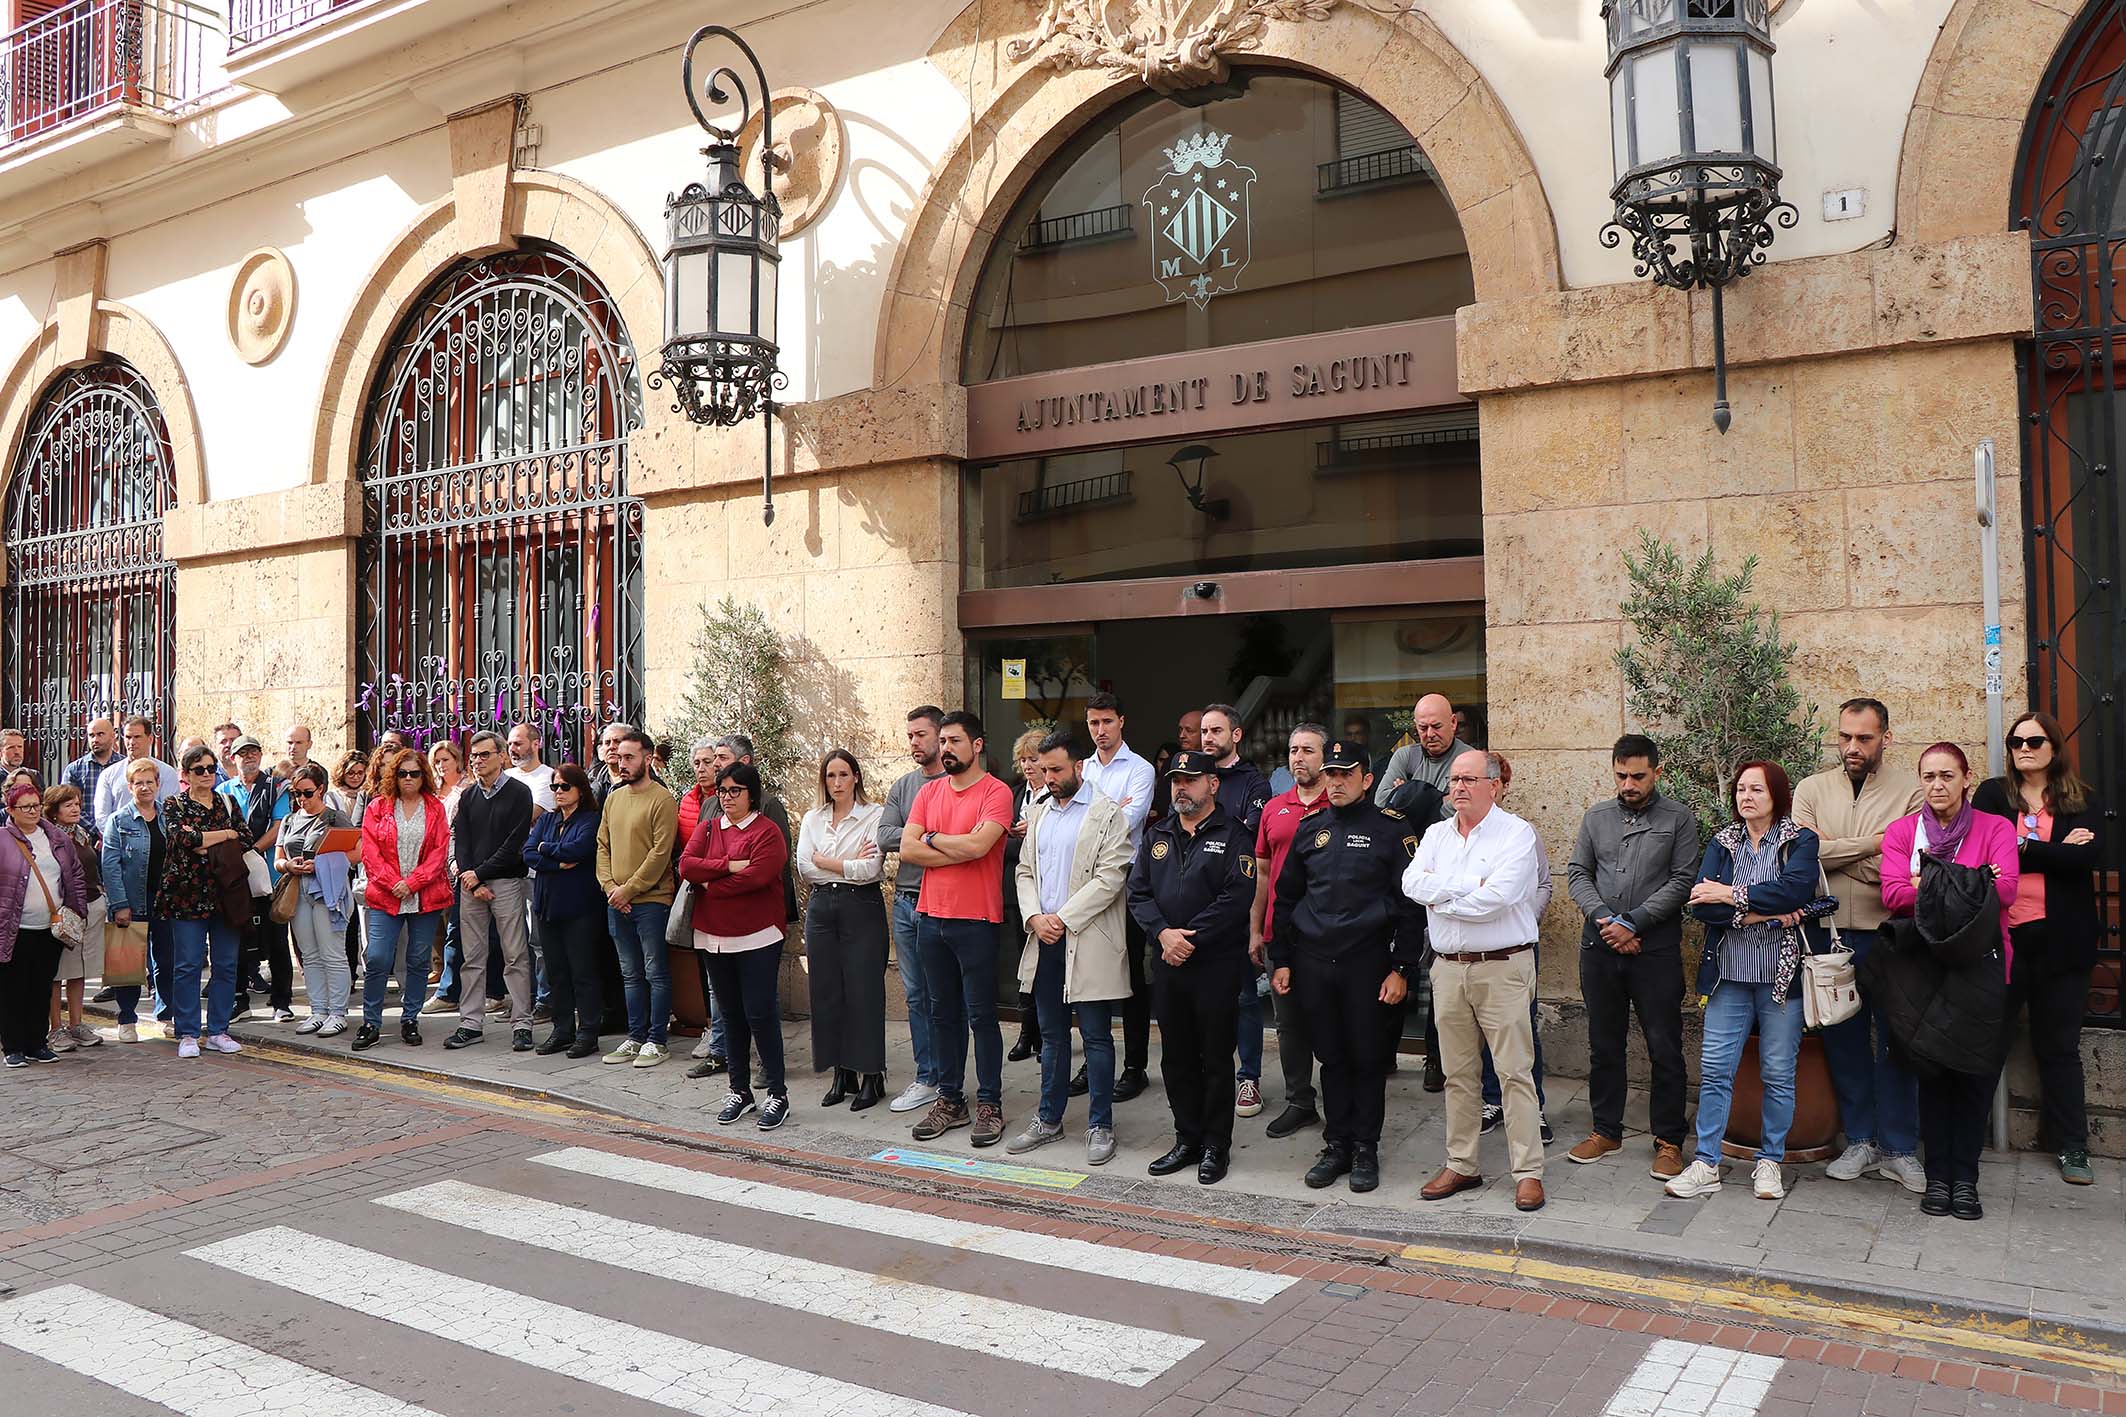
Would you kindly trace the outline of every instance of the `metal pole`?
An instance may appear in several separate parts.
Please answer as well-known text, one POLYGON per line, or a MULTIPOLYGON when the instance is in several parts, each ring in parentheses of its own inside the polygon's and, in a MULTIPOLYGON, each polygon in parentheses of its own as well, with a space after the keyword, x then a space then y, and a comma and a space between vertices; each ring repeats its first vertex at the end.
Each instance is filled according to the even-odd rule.
MULTIPOLYGON (((2001 613, 2000 605, 1995 444, 1991 437, 1979 441, 1973 457, 1977 517, 1980 529, 1982 569, 1984 687, 1987 707, 1986 750, 1989 777, 2000 777, 2006 772, 2004 739, 2001 613)), ((1993 1100, 1992 1143, 1998 1151, 2008 1147, 2008 1097, 2005 1065, 1993 1100)))

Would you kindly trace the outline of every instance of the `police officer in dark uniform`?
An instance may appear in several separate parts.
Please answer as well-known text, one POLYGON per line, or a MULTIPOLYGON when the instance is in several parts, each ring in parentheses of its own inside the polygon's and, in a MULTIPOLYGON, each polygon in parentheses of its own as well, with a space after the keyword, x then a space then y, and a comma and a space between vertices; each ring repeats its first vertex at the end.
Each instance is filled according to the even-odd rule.
POLYGON ((1238 989, 1253 967, 1248 958, 1249 913, 1254 891, 1253 841, 1249 832, 1216 804, 1218 778, 1209 755, 1200 751, 1177 752, 1167 771, 1173 811, 1145 832, 1130 880, 1130 913, 1145 932, 1149 948, 1154 1006, 1162 1037, 1162 1075, 1176 1125, 1176 1144, 1147 1168, 1153 1176, 1169 1175, 1194 1165, 1201 1184, 1214 1184, 1227 1174, 1233 1126, 1235 1085, 1231 1065, 1236 1039, 1238 989))
POLYGON ((1420 833, 1404 815, 1375 805, 1364 747, 1341 741, 1330 744, 1323 757, 1328 806, 1306 818, 1277 878, 1270 950, 1273 986, 1281 995, 1297 991, 1321 1069, 1326 1145, 1304 1180, 1318 1189, 1347 1173, 1353 1192, 1371 1192, 1379 1183, 1378 1146, 1384 1119, 1387 1060, 1410 979, 1421 965, 1426 913, 1400 889, 1401 874, 1416 852, 1420 833))

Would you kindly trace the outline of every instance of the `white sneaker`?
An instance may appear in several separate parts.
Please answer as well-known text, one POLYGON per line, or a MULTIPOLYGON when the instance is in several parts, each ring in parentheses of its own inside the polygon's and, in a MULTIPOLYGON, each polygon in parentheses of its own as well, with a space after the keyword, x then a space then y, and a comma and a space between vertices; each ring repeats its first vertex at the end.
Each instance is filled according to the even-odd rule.
POLYGON ((197 1059, 200 1055, 200 1048, 198 1040, 192 1037, 184 1037, 178 1041, 178 1057, 185 1059, 197 1059))
POLYGON ((702 1060, 712 1056, 711 1039, 711 1034, 705 1030, 697 1043, 691 1051, 689 1056, 695 1060, 702 1060))
POLYGON ((324 1019, 318 1031, 318 1037, 333 1037, 345 1033, 348 1026, 344 1017, 339 1015, 331 1015, 324 1019))
POLYGON ((1855 1181, 1883 1159, 1883 1154, 1873 1142, 1862 1141, 1849 1145, 1840 1156, 1826 1166, 1825 1174, 1828 1178, 1843 1181, 1855 1181))
POLYGON ((104 1035, 114 1042, 130 1044, 138 1042, 138 1033, 135 1024, 118 1025, 104 1035))
POLYGON ((1776 1200, 1784 1197, 1786 1192, 1780 1163, 1767 1158, 1758 1158, 1753 1167, 1753 1187, 1756 1198, 1766 1200, 1776 1200))
POLYGON ((649 1042, 640 1046, 633 1059, 631 1066, 638 1069, 652 1068, 666 1061, 669 1056, 669 1051, 665 1046, 649 1042))
POLYGON ((313 1034, 319 1032, 324 1022, 324 1017, 320 1014, 312 1013, 298 1023, 294 1031, 298 1034, 313 1034))
POLYGON ((1711 1195, 1721 1188, 1721 1173, 1717 1166, 1694 1159, 1683 1172, 1666 1182, 1664 1188, 1668 1195, 1679 1198, 1694 1198, 1711 1195))
POLYGON ((912 1083, 890 1102, 889 1111, 896 1113, 907 1113, 925 1109, 938 1100, 940 1093, 935 1086, 918 1081, 912 1083))
POLYGON ((1923 1194, 1926 1188, 1926 1177, 1922 1164, 1912 1155, 1885 1156, 1871 1168, 1872 1174, 1895 1181, 1912 1193, 1923 1194))
POLYGON ((607 1065, 631 1064, 643 1046, 630 1039, 624 1041, 617 1047, 603 1056, 601 1061, 607 1065))
POLYGON ((224 1054, 235 1054, 243 1051, 243 1045, 225 1033, 210 1036, 206 1041, 206 1046, 224 1054))

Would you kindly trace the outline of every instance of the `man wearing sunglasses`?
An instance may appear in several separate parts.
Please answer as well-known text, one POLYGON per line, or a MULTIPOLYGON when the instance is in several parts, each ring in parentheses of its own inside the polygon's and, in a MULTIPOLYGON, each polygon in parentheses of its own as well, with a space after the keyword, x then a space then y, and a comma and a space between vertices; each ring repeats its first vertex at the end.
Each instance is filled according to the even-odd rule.
MULTIPOLYGON (((1836 922, 1857 965, 1875 945, 1886 912, 1881 895, 1882 838, 1890 823, 1919 809, 1923 794, 1914 777, 1883 773, 1884 754, 1892 739, 1886 706, 1873 698, 1852 698, 1840 706, 1838 724, 1840 764, 1806 778, 1793 791, 1794 822, 1816 833, 1829 893, 1839 900, 1836 922)), ((1847 1141, 1846 1150, 1825 1169, 1829 1178, 1849 1182, 1871 1173, 1921 1194, 1926 1176, 1917 1158, 1918 1094, 1916 1078, 1893 1057, 1887 1028, 1876 1008, 1865 1006, 1854 1017, 1823 1031, 1824 1047, 1847 1141)))

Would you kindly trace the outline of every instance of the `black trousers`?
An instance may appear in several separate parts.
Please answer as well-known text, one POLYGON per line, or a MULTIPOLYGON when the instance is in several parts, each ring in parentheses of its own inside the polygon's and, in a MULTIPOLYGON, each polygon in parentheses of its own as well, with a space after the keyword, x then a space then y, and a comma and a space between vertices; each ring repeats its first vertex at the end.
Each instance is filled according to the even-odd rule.
POLYGON ((886 1070, 885 1035, 885 979, 888 932, 883 896, 875 886, 839 886, 828 884, 812 888, 803 926, 812 1010, 811 1030, 814 1071, 841 1067, 864 1075, 882 1075, 886 1070))
POLYGON ((1580 949, 1580 974, 1589 1035, 1590 1057, 1589 1091, 1594 1133, 1621 1142, 1627 1089, 1627 1047, 1630 1016, 1635 1010, 1651 1064, 1650 1122, 1654 1139, 1680 1145, 1684 1141, 1686 1076, 1682 1039, 1683 979, 1679 949, 1624 956, 1602 945, 1580 949))
POLYGON ((1325 1140, 1339 1144, 1378 1143, 1383 1128, 1387 1061, 1394 1039, 1398 1010, 1379 1001, 1381 987, 1392 966, 1386 946, 1352 950, 1336 961, 1305 954, 1296 955, 1292 963, 1293 989, 1301 1004, 1320 1064, 1325 1140))
POLYGON ((751 1054, 757 1046, 760 1055, 763 1086, 770 1096, 787 1097, 783 1047, 777 996, 782 942, 777 942, 741 952, 701 952, 721 1008, 726 1035, 728 1076, 732 1093, 751 1095, 751 1054))
POLYGON ((1189 1146, 1212 1144, 1229 1149, 1233 1130, 1236 1085, 1232 1061, 1237 1042, 1238 992, 1248 965, 1243 952, 1221 957, 1195 956, 1180 966, 1169 966, 1161 959, 1152 964, 1153 994, 1162 1036, 1162 1076, 1174 1118, 1178 1141, 1189 1146))
POLYGON ((1304 1009, 1296 991, 1285 995, 1272 994, 1286 1106, 1310 1110, 1318 1110, 1313 1074, 1314 1054, 1304 1009))
POLYGON ((51 930, 18 929, 12 959, 0 964, 0 1051, 11 1054, 32 1054, 45 1047, 48 1030, 50 992, 62 950, 51 930))
POLYGON ((1992 1102, 1999 1074, 1998 1069, 1980 1075, 1943 1071, 1933 1078, 1920 1078, 1918 1089, 1920 1131, 1924 1152, 1924 1167, 1928 1182, 1978 1184, 1980 1159, 1990 1122, 1992 1102))
MULTIPOLYGON (((1149 1033, 1153 1007, 1153 994, 1146 977, 1146 958, 1148 946, 1146 936, 1133 916, 1125 915, 1125 947, 1131 990, 1129 998, 1121 1002, 1123 1041, 1122 1070, 1145 1070, 1148 1063, 1149 1033)), ((1237 1001, 1238 983, 1236 979, 1232 995, 1237 1001)), ((1237 1031, 1237 1003, 1235 1025, 1237 1031)))
POLYGON ((2051 940, 2046 920, 2039 919, 2014 927, 2011 933, 2014 950, 2005 1017, 2010 1032, 2023 1008, 2028 1007, 2030 1037, 2040 1076, 2040 1144, 2058 1152, 2087 1149, 2088 1139, 2083 1062, 2079 1046, 2090 982, 2088 969, 2060 968, 2055 960, 2071 948, 2069 942, 2051 940))
POLYGON ((237 989, 232 1010, 239 1016, 250 1005, 246 985, 261 959, 266 964, 269 989, 269 1006, 275 1009, 289 1009, 292 1003, 293 966, 290 954, 288 926, 270 919, 268 899, 258 898, 253 901, 255 913, 242 936, 237 989))
POLYGON ((598 952, 607 939, 604 910, 594 910, 578 915, 552 919, 533 917, 532 930, 538 937, 545 962, 549 993, 548 1000, 555 1034, 562 1039, 597 1039, 603 1027, 605 994, 598 952))

